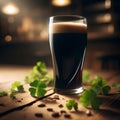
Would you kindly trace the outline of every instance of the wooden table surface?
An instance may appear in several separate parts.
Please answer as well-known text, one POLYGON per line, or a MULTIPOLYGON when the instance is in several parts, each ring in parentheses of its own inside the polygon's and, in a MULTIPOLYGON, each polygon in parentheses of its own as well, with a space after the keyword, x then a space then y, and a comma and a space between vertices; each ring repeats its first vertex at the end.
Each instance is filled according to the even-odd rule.
MULTIPOLYGON (((0 120, 36 120, 40 119, 45 120, 57 120, 55 119, 62 120, 111 120, 120 120, 120 94, 108 96, 104 98, 104 103, 99 110, 96 111, 89 108, 84 108, 78 100, 80 96, 81 95, 61 95, 53 92, 53 90, 49 90, 45 98, 39 99, 39 100, 35 98, 31 97, 28 91, 28 85, 24 84, 25 89, 25 93, 20 93, 16 95, 17 99, 15 100, 12 99, 8 96, 0 97, 0 120), (65 105, 66 101, 70 99, 75 99, 78 103, 78 111, 71 110, 71 111, 68 110, 65 105), (92 114, 87 114, 87 112, 89 112, 92 114)), ((17 66, 0 66, 0 91, 9 91, 11 83, 12 83, 17 80, 23 82, 25 76, 29 74, 30 70, 32 69, 31 67, 17 66)), ((96 74, 98 74, 102 76, 106 79, 107 79, 110 85, 115 82, 120 83, 120 71, 96 71, 90 70, 92 77, 96 74)))

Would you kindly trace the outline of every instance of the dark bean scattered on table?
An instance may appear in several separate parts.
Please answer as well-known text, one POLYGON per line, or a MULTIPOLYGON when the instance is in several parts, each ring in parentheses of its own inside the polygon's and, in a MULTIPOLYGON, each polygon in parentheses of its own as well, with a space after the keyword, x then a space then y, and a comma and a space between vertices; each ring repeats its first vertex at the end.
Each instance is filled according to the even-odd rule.
POLYGON ((43 107, 47 106, 43 103, 42 103, 37 106, 39 107, 43 107))
POLYGON ((66 113, 66 111, 64 110, 59 111, 62 113, 60 114, 66 113))
POLYGON ((43 114, 41 113, 35 113, 35 116, 41 118, 43 118, 43 114))
POLYGON ((59 118, 57 117, 61 117, 60 116, 59 112, 54 112, 52 115, 52 117, 59 118))
POLYGON ((53 108, 47 108, 47 111, 52 112, 53 112, 53 108))
POLYGON ((67 118, 71 118, 71 115, 66 113, 65 115, 64 113, 64 117, 67 118))
POLYGON ((60 108, 62 108, 65 107, 61 104, 57 106, 60 108))

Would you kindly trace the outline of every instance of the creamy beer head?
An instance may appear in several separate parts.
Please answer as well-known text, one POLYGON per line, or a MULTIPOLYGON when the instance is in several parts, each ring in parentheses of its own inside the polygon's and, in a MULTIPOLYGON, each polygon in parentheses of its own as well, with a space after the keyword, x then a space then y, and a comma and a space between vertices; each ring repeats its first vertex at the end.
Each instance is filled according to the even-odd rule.
POLYGON ((78 23, 68 22, 57 22, 59 23, 54 23, 51 25, 52 29, 51 28, 52 31, 50 32, 55 33, 80 33, 87 32, 87 25, 82 23, 78 23))

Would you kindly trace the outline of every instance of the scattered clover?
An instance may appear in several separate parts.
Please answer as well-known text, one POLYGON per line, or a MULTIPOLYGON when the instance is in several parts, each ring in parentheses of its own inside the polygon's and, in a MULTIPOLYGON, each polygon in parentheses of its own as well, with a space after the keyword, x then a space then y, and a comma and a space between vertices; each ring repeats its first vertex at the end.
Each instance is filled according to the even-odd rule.
POLYGON ((76 100, 71 100, 73 99, 69 100, 66 102, 66 107, 70 110, 74 109, 76 112, 78 109, 78 103, 74 101, 76 100))
POLYGON ((11 92, 10 94, 10 98, 15 99, 16 99, 16 96, 14 92, 11 92))
POLYGON ((7 96, 9 94, 5 91, 1 91, 3 92, 0 92, 0 97, 7 96))
POLYGON ((24 88, 20 81, 16 81, 11 84, 11 89, 10 98, 15 99, 16 97, 16 91, 18 94, 18 92, 22 93, 20 92, 24 92, 24 88))
MULTIPOLYGON (((120 92, 120 84, 115 83, 111 86, 108 85, 106 80, 102 78, 103 77, 97 75, 94 79, 91 80, 90 77, 91 77, 90 73, 86 70, 83 70, 82 78, 83 82, 83 84, 87 84, 89 85, 81 94, 81 98, 80 96, 79 100, 84 107, 89 107, 89 106, 93 108, 94 110, 98 110, 99 109, 101 104, 102 104, 102 99, 98 96, 101 95, 108 95, 112 87, 116 89, 119 94, 120 92)), ((51 78, 48 74, 46 66, 44 62, 38 61, 35 66, 34 65, 32 70, 31 70, 29 75, 25 77, 24 82, 30 85, 29 91, 31 96, 40 98, 41 97, 45 96, 46 92, 46 87, 53 84, 53 78, 51 78)), ((14 81, 16 82, 12 83, 11 87, 10 91, 11 89, 10 97, 14 99, 16 99, 16 92, 24 92, 24 88, 20 81, 14 81)), ((71 99, 66 102, 66 107, 70 110, 74 109, 76 112, 78 109, 78 104, 75 100, 71 99)), ((0 97, 7 96, 8 94, 7 92, 3 91, 1 92, 0 93, 0 97)))
POLYGON ((94 109, 96 110, 99 109, 99 108, 102 103, 102 101, 99 97, 98 99, 98 95, 105 95, 109 94, 109 93, 111 89, 112 88, 108 85, 106 80, 101 77, 97 75, 96 75, 94 79, 92 81, 91 79, 90 86, 84 90, 80 98, 79 99, 79 100, 84 107, 86 107, 90 106, 94 109))
POLYGON ((20 81, 16 81, 12 83, 11 87, 11 91, 12 93, 17 92, 23 92, 24 90, 23 86, 20 81))
POLYGON ((39 61, 35 64, 37 65, 34 65, 32 70, 31 70, 29 75, 25 77, 24 82, 29 84, 35 80, 40 80, 45 81, 47 85, 51 85, 53 83, 53 79, 48 75, 47 68, 44 62, 39 61))
POLYGON ((87 89, 84 91, 83 91, 82 95, 79 100, 84 107, 86 107, 90 106, 95 110, 99 109, 99 108, 102 103, 101 99, 96 96, 98 95, 94 92, 96 91, 94 91, 90 88, 88 89, 87 89))
POLYGON ((47 90, 46 92, 46 87, 47 87, 44 81, 34 80, 34 81, 30 83, 30 86, 29 91, 31 95, 31 96, 36 97, 42 97, 46 94, 47 90))
POLYGON ((107 81, 106 80, 99 76, 95 76, 95 77, 91 82, 91 89, 97 94, 101 94, 105 95, 109 94, 109 93, 111 89, 111 88, 108 84, 107 86, 107 81))

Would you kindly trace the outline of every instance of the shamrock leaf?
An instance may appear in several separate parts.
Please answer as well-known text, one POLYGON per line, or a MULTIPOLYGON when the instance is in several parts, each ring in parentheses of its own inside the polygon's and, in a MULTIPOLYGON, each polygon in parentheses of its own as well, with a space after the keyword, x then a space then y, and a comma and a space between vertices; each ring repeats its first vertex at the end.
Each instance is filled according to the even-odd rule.
POLYGON ((90 106, 94 109, 99 109, 99 107, 101 104, 102 103, 100 98, 97 98, 97 94, 90 88, 88 89, 84 91, 83 91, 82 95, 79 100, 81 102, 84 107, 86 107, 90 106))
POLYGON ((12 83, 11 88, 11 92, 23 92, 24 90, 23 86, 20 81, 16 81, 12 83))
POLYGON ((79 103, 75 102, 75 100, 70 100, 66 102, 66 107, 70 110, 72 110, 72 107, 76 112, 78 109, 78 104, 79 103))
POLYGON ((44 81, 34 80, 34 81, 30 83, 30 88, 29 89, 31 96, 38 97, 43 97, 46 93, 46 85, 44 81))

